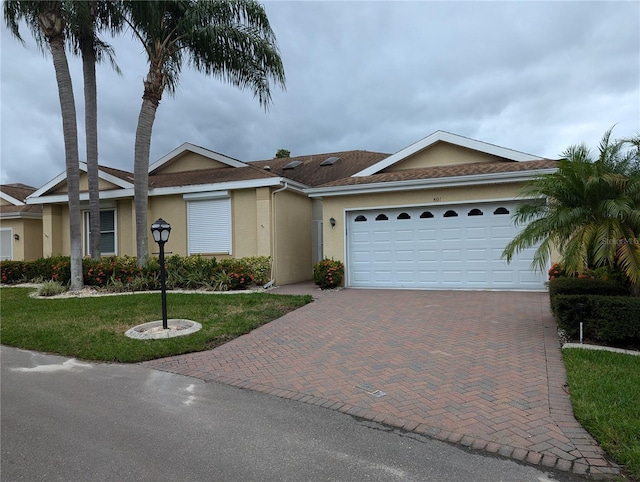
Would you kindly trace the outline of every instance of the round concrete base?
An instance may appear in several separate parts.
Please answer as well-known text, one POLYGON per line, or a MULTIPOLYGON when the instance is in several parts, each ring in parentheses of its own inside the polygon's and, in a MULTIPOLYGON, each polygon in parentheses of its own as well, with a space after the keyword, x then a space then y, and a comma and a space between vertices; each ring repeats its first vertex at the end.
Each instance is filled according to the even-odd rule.
POLYGON ((167 322, 168 329, 163 329, 163 322, 162 320, 145 323, 134 327, 126 331, 125 335, 130 338, 143 340, 158 339, 163 339, 181 336, 185 336, 198 331, 202 328, 202 325, 194 321, 182 319, 169 319, 167 322))

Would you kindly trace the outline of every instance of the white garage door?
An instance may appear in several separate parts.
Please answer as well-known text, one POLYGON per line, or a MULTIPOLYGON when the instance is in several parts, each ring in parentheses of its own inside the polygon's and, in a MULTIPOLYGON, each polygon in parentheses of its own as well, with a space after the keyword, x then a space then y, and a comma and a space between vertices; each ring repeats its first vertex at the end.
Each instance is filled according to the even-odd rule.
POLYGON ((513 289, 536 290, 543 289, 547 274, 530 270, 534 249, 525 250, 509 264, 500 257, 503 249, 519 230, 512 224, 511 215, 516 205, 512 203, 484 204, 398 208, 351 212, 347 214, 348 232, 347 275, 348 285, 354 287, 425 288, 464 289, 513 289))

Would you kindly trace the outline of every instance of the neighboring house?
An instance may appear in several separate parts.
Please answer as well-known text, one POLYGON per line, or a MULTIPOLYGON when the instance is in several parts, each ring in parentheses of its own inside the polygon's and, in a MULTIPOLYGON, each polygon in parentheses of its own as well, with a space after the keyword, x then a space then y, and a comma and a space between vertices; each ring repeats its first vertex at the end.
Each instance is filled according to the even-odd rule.
POLYGON ((35 188, 21 184, 6 184, 0 186, 0 261, 7 260, 34 260, 43 256, 42 231, 42 207, 37 205, 28 205, 24 202, 28 196, 35 192, 35 188))
MULTIPOLYGON (((543 289, 546 273, 532 272, 530 266, 533 249, 525 252, 508 265, 500 257, 503 248, 518 230, 510 221, 521 187, 535 175, 555 170, 556 162, 448 133, 439 131, 392 155, 365 151, 350 151, 249 162, 244 162, 186 143, 149 166, 149 224, 161 216, 173 226, 167 250, 176 254, 224 257, 272 256, 274 282, 281 285, 311 279, 313 264, 326 256, 345 262, 345 286, 355 287, 495 289, 543 289)), ((136 255, 132 173, 100 167, 103 254, 136 255)), ((44 256, 69 253, 68 216, 65 175, 61 175, 30 196, 26 202, 43 205, 44 256)), ((81 200, 84 212, 83 242, 87 253, 88 200, 86 174, 81 175, 81 200)), ((157 250, 150 236, 150 252, 157 250)))

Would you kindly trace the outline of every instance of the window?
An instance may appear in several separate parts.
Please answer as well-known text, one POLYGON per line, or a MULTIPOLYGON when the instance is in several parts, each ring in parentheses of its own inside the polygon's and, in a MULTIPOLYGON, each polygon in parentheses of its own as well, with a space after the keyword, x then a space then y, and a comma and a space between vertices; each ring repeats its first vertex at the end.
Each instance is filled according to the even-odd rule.
POLYGON ((362 215, 358 215, 355 219, 354 221, 357 222, 362 222, 367 221, 367 219, 366 217, 362 215))
POLYGON ((0 228, 0 261, 12 260, 13 256, 13 236, 11 228, 0 228))
POLYGON ((188 238, 188 254, 231 254, 231 202, 230 197, 213 199, 189 200, 187 204, 188 238))
POLYGON ((457 212, 456 212, 452 210, 447 210, 449 211, 446 211, 443 217, 447 218, 450 217, 456 217, 458 216, 457 212))
MULTIPOLYGON (((101 255, 117 255, 116 214, 115 209, 100 210, 100 249, 101 255)), ((84 221, 85 254, 90 255, 90 213, 85 210, 84 221)))
POLYGON ((434 216, 431 212, 427 211, 424 211, 420 216, 421 219, 433 218, 434 216))
POLYGON ((503 207, 499 207, 492 213, 495 215, 500 215, 509 214, 509 210, 503 207))
POLYGON ((483 212, 479 209, 472 209, 468 214, 468 216, 482 216, 483 214, 483 212))
POLYGON ((374 219, 377 221, 384 221, 388 220, 388 217, 384 214, 380 214, 374 219))
POLYGON ((411 219, 411 217, 408 213, 404 213, 404 212, 400 214, 397 217, 398 220, 406 220, 411 219))

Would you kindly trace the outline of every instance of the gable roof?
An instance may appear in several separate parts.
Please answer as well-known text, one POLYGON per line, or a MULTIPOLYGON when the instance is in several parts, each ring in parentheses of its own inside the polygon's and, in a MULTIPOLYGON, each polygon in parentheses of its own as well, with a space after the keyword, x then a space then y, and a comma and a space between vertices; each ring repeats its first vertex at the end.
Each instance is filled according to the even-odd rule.
POLYGON ((526 161, 540 160, 540 157, 487 143, 444 131, 437 131, 432 134, 384 159, 379 162, 360 171, 353 175, 357 177, 373 175, 411 156, 416 153, 425 149, 439 142, 444 142, 485 153, 494 156, 508 160, 517 162, 526 161))
POLYGON ((557 161, 542 159, 542 160, 519 162, 491 162, 410 169, 378 173, 367 176, 352 176, 304 191, 312 197, 379 191, 418 189, 426 187, 444 187, 449 186, 524 181, 531 179, 535 175, 552 172, 557 169, 557 161))
POLYGON ((4 219, 19 218, 24 218, 41 219, 42 215, 42 206, 25 205, 25 199, 37 189, 17 182, 13 184, 8 184, 0 185, 0 198, 12 204, 0 206, 0 218, 4 219))
POLYGON ((248 164, 272 173, 276 175, 302 183, 309 187, 314 187, 349 177, 362 170, 378 163, 383 159, 388 158, 390 154, 358 150, 353 150, 293 157, 287 158, 277 158, 266 160, 249 162, 248 164), (327 159, 332 159, 333 162, 326 163, 327 159), (296 167, 286 168, 290 165, 296 167))
POLYGON ((188 152, 192 152, 200 155, 204 157, 227 165, 231 167, 246 167, 247 165, 241 161, 193 144, 185 142, 180 146, 159 159, 149 166, 149 173, 159 170, 162 167, 175 161, 188 152))

